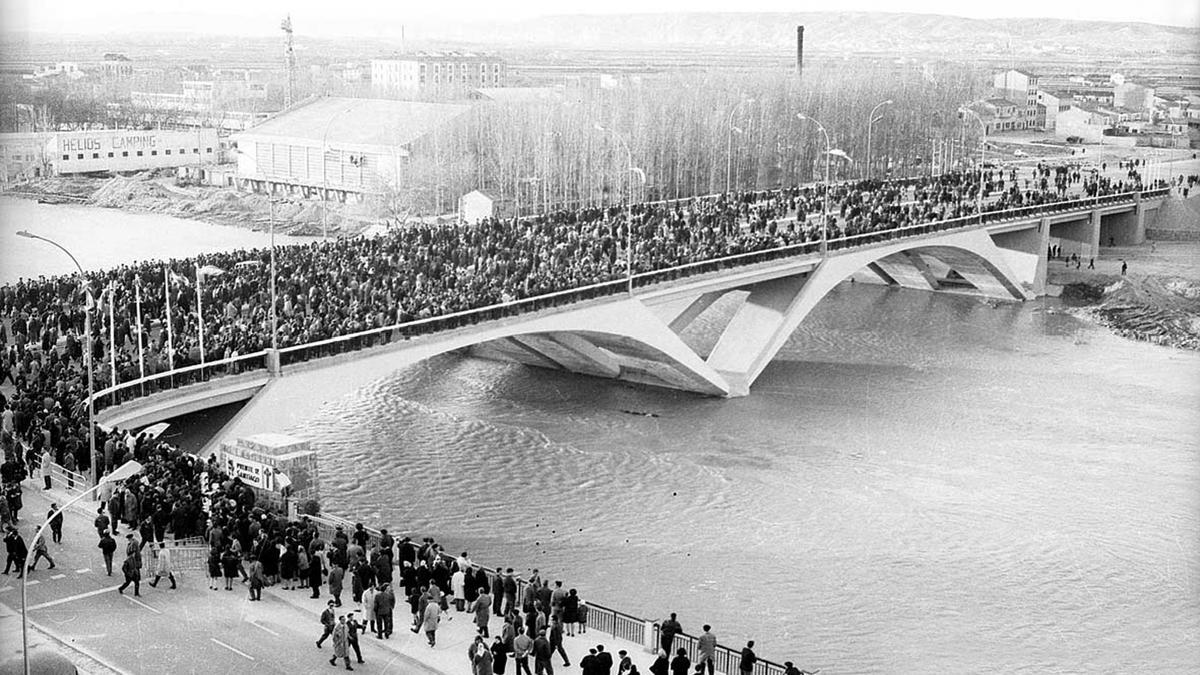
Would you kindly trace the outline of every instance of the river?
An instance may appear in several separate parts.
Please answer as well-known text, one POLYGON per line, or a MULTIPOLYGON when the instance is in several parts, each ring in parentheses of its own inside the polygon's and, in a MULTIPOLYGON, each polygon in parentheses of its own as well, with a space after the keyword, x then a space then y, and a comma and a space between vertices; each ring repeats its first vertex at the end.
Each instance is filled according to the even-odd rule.
MULTIPOLYGON (((392 374, 326 408, 291 432, 313 439, 320 450, 324 509, 418 536, 428 535, 488 566, 537 567, 604 605, 655 619, 675 610, 688 633, 710 622, 723 643, 738 647, 752 637, 761 655, 832 673, 1195 672, 1200 650, 1200 355, 1127 341, 1061 311, 1057 299, 994 307, 976 299, 846 283, 820 304, 744 398, 724 400, 447 355, 392 374)), ((139 235, 125 237, 124 255, 159 256, 176 243, 139 235)), ((244 245, 245 231, 218 228, 193 243, 244 245)), ((698 345, 713 340, 715 321, 706 315, 686 337, 698 345)), ((56 258, 37 248, 36 269, 56 258)), ((28 205, 30 211, 71 208, 28 205)))
MULTIPOLYGON (((153 258, 180 258, 203 253, 242 248, 269 247, 271 237, 268 233, 215 225, 157 214, 141 213, 76 205, 47 205, 24 199, 0 196, 0 283, 10 283, 22 278, 72 273, 76 270, 70 259, 45 242, 16 236, 16 231, 25 230, 55 240, 74 255, 85 270, 101 269, 153 258)), ((319 237, 276 236, 277 245, 285 245, 318 241, 319 237)))

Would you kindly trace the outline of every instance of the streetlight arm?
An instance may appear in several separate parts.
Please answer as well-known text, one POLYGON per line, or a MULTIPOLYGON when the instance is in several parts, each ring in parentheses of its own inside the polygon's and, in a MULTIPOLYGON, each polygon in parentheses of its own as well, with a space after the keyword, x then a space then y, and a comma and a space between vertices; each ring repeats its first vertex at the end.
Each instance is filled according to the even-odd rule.
POLYGON ((72 261, 75 265, 81 277, 84 276, 84 272, 77 260, 66 248, 53 240, 30 232, 22 229, 15 234, 27 238, 42 240, 56 247, 66 254, 72 261))

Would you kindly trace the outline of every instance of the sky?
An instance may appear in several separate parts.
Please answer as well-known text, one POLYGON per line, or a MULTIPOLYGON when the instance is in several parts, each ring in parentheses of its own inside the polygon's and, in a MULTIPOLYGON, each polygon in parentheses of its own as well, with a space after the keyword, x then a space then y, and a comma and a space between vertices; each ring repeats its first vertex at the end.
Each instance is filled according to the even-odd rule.
MULTIPOLYGON (((502 0, 443 0, 421 3, 355 0, 207 0, 186 2, 175 0, 0 0, 0 23, 5 31, 26 30, 38 32, 95 34, 156 31, 179 31, 236 35, 276 35, 281 17, 291 13, 298 34, 325 37, 356 35, 368 36, 394 31, 402 24, 420 25, 428 30, 443 22, 512 20, 550 14, 600 14, 668 12, 783 12, 830 11, 830 4, 801 0, 608 0, 601 2, 576 3, 553 0, 506 1, 502 0)), ((1035 17, 1128 22, 1135 21, 1200 28, 1200 2, 1189 0, 1139 0, 1135 2, 1104 0, 1009 0, 985 3, 955 0, 841 0, 835 5, 838 11, 908 12, 965 16, 974 18, 1035 17)))

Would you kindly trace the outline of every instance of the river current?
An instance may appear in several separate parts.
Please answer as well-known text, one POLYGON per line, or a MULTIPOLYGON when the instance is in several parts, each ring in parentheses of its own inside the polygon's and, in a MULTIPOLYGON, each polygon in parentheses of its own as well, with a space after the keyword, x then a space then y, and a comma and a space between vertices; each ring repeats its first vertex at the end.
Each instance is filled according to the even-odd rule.
MULTIPOLYGON (((1200 355, 1126 341, 1064 312, 1056 299, 994 306, 975 298, 844 283, 822 302, 743 398, 724 400, 455 356, 442 356, 382 378, 333 404, 291 432, 312 439, 321 452, 323 509, 419 536, 428 535, 486 565, 540 570, 579 589, 584 598, 651 619, 675 610, 688 633, 709 622, 723 643, 738 647, 753 638, 762 656, 832 673, 1193 672, 1200 661, 1200 355)), ((686 338, 699 346, 712 341, 726 302, 700 320, 686 338)), ((137 236, 125 252, 132 257, 171 255, 161 238, 137 236)), ((242 231, 214 227, 206 240, 241 246, 242 231)))

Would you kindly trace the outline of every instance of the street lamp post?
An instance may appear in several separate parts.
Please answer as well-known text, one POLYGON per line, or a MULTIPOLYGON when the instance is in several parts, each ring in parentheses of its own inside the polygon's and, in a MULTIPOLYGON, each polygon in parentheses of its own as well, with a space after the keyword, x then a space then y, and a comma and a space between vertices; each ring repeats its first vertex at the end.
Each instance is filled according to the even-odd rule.
MULTIPOLYGON (((627 229, 626 246, 627 280, 628 294, 633 295, 633 246, 632 229, 633 225, 632 202, 632 190, 628 188, 628 183, 626 183, 626 201, 627 229)), ((627 166, 626 171, 622 173, 623 177, 627 173, 635 173, 640 179, 643 189, 646 181, 645 171, 632 165, 632 153, 622 136, 615 130, 596 124, 595 128, 600 131, 611 133, 616 139, 621 147, 625 150, 627 158, 627 166)))
POLYGON ((75 257, 65 247, 50 239, 24 230, 16 232, 18 236, 45 241, 56 247, 65 253, 76 266, 83 286, 86 298, 84 324, 85 340, 83 364, 86 371, 88 392, 89 450, 89 479, 93 485, 98 484, 98 477, 95 459, 96 455, 95 422, 95 416, 93 396, 94 391, 93 368, 93 341, 91 325, 91 315, 92 307, 95 303, 82 268, 75 257))
POLYGON ((732 155, 732 138, 734 129, 733 122, 733 118, 742 105, 755 102, 753 97, 739 101, 731 111, 727 121, 727 162, 725 188, 725 192, 729 193, 731 189, 732 155))
MULTIPOLYGON (((35 545, 39 537, 43 536, 45 531, 53 518, 64 512, 67 508, 78 502, 84 497, 98 490, 104 483, 123 480, 138 473, 142 470, 143 466, 134 459, 126 462, 88 489, 83 491, 65 503, 59 508, 48 515, 46 519, 37 530, 31 542, 31 546, 35 545)), ((29 647, 28 643, 27 590, 26 583, 29 575, 27 570, 21 570, 21 589, 22 649, 25 675, 30 675, 29 647)), ((26 561, 20 561, 20 565, 25 565, 26 561)))
POLYGON ((353 106, 348 106, 331 115, 328 120, 325 127, 322 138, 321 155, 322 179, 322 242, 327 241, 327 200, 328 192, 327 167, 327 154, 329 150, 327 143, 328 135, 334 120, 341 115, 352 110, 353 106))
POLYGON ((977 211, 980 219, 982 222, 983 208, 984 172, 987 128, 981 117, 973 110, 964 106, 958 109, 964 113, 970 114, 981 126, 979 181, 977 200, 977 211))
POLYGON ((272 350, 277 352, 278 348, 277 341, 276 276, 275 224, 274 209, 277 200, 271 199, 270 204, 269 233, 270 233, 270 292, 271 308, 270 312, 271 330, 271 346, 272 350))
POLYGON ((865 165, 866 178, 871 179, 872 155, 872 129, 874 122, 879 121, 883 116, 875 117, 875 114, 881 106, 893 104, 893 100, 889 99, 875 105, 868 116, 867 143, 865 165))
POLYGON ((805 120, 813 122, 819 129, 823 135, 826 147, 825 154, 825 185, 822 220, 821 243, 821 252, 823 256, 827 254, 827 237, 829 206, 830 180, 830 161, 832 149, 828 133, 823 125, 817 120, 799 112, 796 117, 801 120, 805 120))

